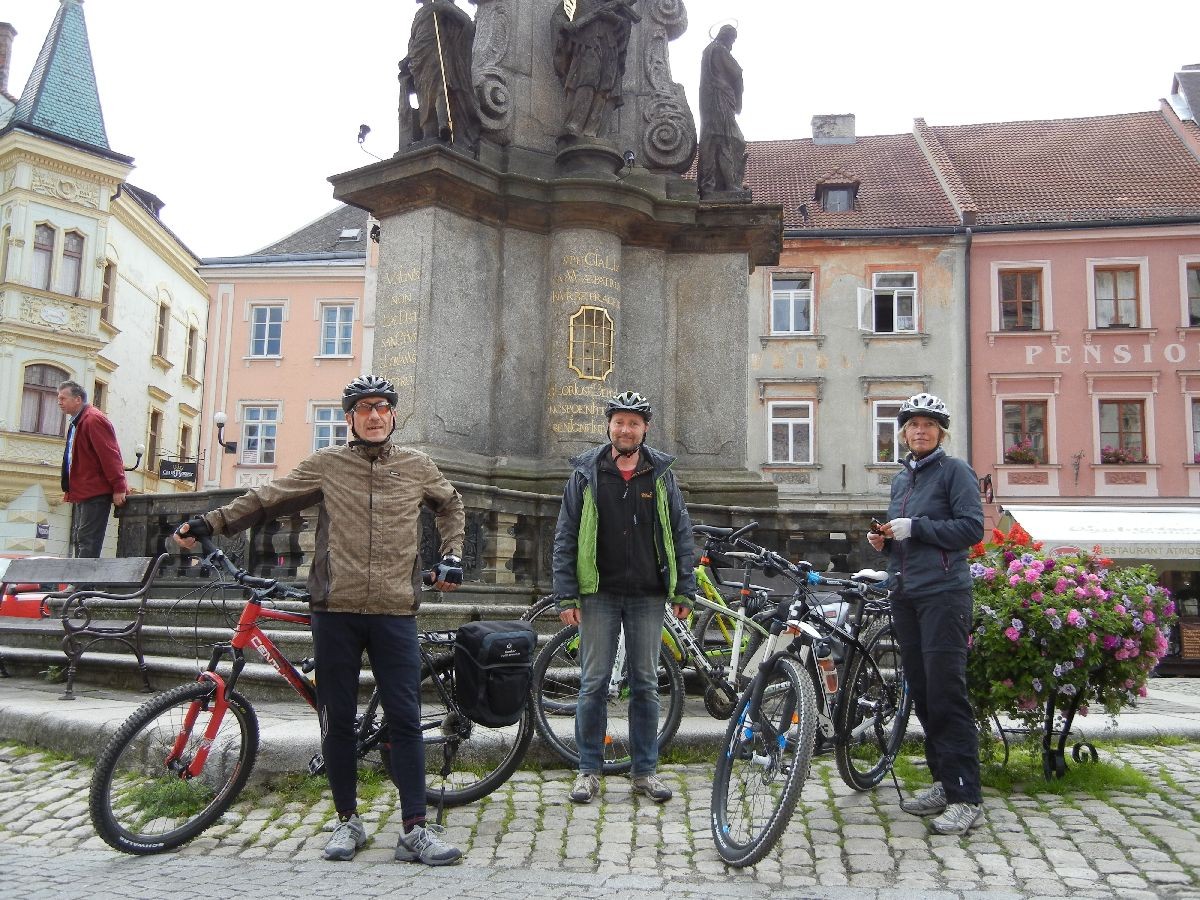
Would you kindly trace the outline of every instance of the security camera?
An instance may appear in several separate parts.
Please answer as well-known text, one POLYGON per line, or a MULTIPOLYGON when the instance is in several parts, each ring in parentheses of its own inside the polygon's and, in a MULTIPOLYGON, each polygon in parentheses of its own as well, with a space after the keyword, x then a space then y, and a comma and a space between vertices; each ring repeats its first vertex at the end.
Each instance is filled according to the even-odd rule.
POLYGON ((636 158, 633 150, 626 150, 623 155, 624 163, 626 167, 633 167, 636 158))

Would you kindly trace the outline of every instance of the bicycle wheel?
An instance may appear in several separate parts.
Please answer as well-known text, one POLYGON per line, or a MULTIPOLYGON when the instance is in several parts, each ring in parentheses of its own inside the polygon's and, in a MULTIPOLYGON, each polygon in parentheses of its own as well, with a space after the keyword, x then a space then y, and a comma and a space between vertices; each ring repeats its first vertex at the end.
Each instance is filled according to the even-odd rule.
POLYGON ((115 849, 140 856, 178 847, 200 834, 223 814, 244 786, 250 774, 258 748, 258 723, 252 707, 240 693, 232 692, 227 710, 211 743, 205 735, 212 720, 216 684, 204 681, 178 687, 144 703, 118 730, 98 758, 89 793, 89 812, 99 837, 115 849), (209 755, 199 776, 186 778, 180 774, 206 746, 209 755))
POLYGON ((558 620, 557 598, 553 595, 548 595, 540 598, 521 614, 521 620, 529 622, 536 622, 558 620))
MULTIPOLYGON (((452 656, 435 658, 433 672, 423 666, 421 726, 425 744, 427 802, 452 807, 474 802, 491 793, 508 780, 524 759, 534 732, 533 713, 527 701, 519 720, 511 726, 491 727, 473 722, 460 711, 454 701, 454 673, 452 656)), ((389 747, 382 743, 381 752, 386 769, 390 772, 389 747)), ((386 732, 386 717, 379 726, 386 732)))
POLYGON ((880 621, 869 627, 860 640, 877 669, 864 656, 856 652, 847 667, 835 719, 835 754, 840 775, 846 784, 859 791, 869 790, 882 781, 904 737, 911 708, 911 701, 904 678, 898 641, 890 622, 880 621))
POLYGON ((729 864, 739 868, 757 863, 772 849, 789 822, 808 774, 816 728, 816 702, 811 679, 792 657, 782 656, 772 665, 758 711, 747 710, 753 689, 744 692, 733 715, 716 766, 711 804, 711 830, 719 855, 729 864), (763 724, 767 722, 780 737, 770 741, 765 735, 763 724))
MULTIPOLYGON (((580 687, 581 666, 579 661, 578 628, 571 626, 558 632, 540 652, 534 664, 531 697, 537 731, 562 759, 572 766, 578 766, 579 756, 575 736, 575 717, 580 687)), ((629 695, 626 669, 617 685, 609 692, 602 772, 609 774, 624 773, 632 767, 632 759, 629 738, 629 695)), ((682 671, 666 645, 660 647, 658 672, 660 703, 658 746, 660 753, 670 742, 680 725, 685 695, 682 671)))

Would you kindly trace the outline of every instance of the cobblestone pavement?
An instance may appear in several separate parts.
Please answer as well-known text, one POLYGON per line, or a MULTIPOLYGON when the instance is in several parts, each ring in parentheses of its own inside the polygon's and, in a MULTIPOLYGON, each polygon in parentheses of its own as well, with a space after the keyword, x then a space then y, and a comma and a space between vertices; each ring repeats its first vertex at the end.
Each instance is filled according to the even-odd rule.
POLYGON ((0 746, 0 895, 26 898, 216 896, 278 897, 411 896, 481 898, 507 893, 542 897, 645 897, 648 892, 685 898, 748 897, 945 897, 1200 898, 1200 742, 1163 747, 1129 744, 1110 751, 1149 775, 1162 789, 1144 794, 1116 792, 1103 802, 1086 795, 988 792, 986 822, 965 838, 931 835, 925 823, 902 813, 890 782, 868 794, 856 794, 842 784, 830 759, 818 759, 789 829, 772 854, 758 866, 741 871, 724 867, 712 846, 708 825, 711 765, 665 765, 661 773, 677 794, 664 806, 631 795, 625 778, 606 778, 599 803, 577 807, 565 801, 571 774, 565 770, 523 771, 484 801, 448 812, 448 838, 467 850, 463 864, 441 870, 395 863, 391 857, 400 823, 394 790, 381 791, 362 813, 373 838, 351 863, 325 863, 319 858, 332 812, 328 799, 303 804, 272 793, 241 800, 210 830, 181 850, 158 857, 131 857, 110 850, 92 832, 86 802, 90 768, 43 752, 0 746))

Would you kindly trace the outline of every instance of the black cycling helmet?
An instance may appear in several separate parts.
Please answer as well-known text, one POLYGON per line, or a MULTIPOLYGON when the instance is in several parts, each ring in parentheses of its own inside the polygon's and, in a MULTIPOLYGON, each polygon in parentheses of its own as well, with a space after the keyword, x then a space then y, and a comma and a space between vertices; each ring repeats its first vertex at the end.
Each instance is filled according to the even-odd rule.
POLYGON ((382 397, 394 407, 398 404, 398 395, 391 382, 384 378, 373 375, 364 375, 356 378, 347 385, 343 392, 342 406, 345 413, 349 413, 355 404, 362 399, 375 396, 382 397))
POLYGON ((908 420, 916 416, 923 416, 932 419, 940 424, 943 429, 949 428, 950 418, 946 404, 941 399, 934 395, 922 392, 909 398, 902 403, 897 419, 898 425, 901 429, 908 420))
POLYGON ((614 413, 624 411, 640 413, 647 424, 651 421, 652 409, 648 400, 639 393, 631 391, 624 391, 616 395, 608 401, 606 408, 606 418, 610 420, 614 413))

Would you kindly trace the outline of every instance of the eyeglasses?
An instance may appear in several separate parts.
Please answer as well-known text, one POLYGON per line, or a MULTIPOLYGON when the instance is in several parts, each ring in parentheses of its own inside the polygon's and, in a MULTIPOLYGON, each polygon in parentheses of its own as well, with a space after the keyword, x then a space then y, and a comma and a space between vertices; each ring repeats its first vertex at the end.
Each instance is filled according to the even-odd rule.
POLYGON ((373 402, 363 401, 357 403, 353 406, 353 410, 361 415, 367 416, 373 411, 378 413, 382 416, 387 414, 393 407, 388 401, 383 400, 373 402))

